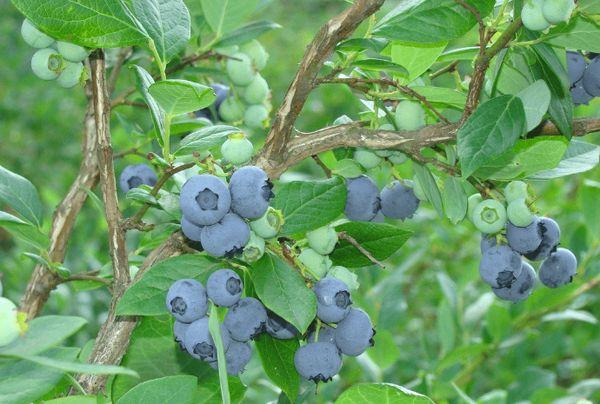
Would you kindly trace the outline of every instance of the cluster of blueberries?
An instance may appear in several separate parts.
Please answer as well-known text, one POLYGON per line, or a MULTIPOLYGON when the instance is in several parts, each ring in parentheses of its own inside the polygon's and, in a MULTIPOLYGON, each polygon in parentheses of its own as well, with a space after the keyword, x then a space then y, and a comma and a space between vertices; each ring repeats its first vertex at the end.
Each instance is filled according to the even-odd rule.
POLYGON ((82 47, 68 42, 56 41, 51 37, 43 33, 27 19, 23 21, 21 28, 21 35, 27 44, 37 49, 31 60, 31 67, 34 74, 41 79, 46 80, 56 80, 61 87, 70 88, 84 81, 86 77, 83 61, 87 58, 89 51, 82 47))
POLYGON ((538 276, 542 284, 550 288, 556 288, 570 283, 577 272, 577 259, 570 250, 558 247, 560 240, 560 229, 558 224, 550 218, 536 216, 529 209, 527 202, 527 184, 521 181, 513 181, 506 186, 504 194, 508 207, 494 199, 482 200, 480 193, 469 197, 469 218, 482 233, 481 248, 482 257, 479 268, 481 278, 492 287, 493 292, 501 299, 516 302, 526 299, 532 292, 538 276), (522 259, 523 256, 531 261, 542 261, 537 275, 532 265, 522 259), (503 232, 504 236, 498 234, 503 232))
POLYGON ((597 55, 588 62, 581 53, 572 51, 567 51, 567 63, 571 86, 571 94, 575 105, 588 104, 594 98, 600 96, 600 56, 597 55))
POLYGON ((525 0, 523 6, 521 15, 524 26, 533 31, 543 31, 554 25, 560 24, 564 22, 568 22, 576 6, 575 0, 525 0))
POLYGON ((248 128, 255 129, 264 128, 269 116, 270 107, 270 89, 267 82, 259 72, 266 66, 269 55, 261 44, 256 39, 239 46, 228 58, 226 64, 226 72, 231 82, 235 86, 234 89, 221 84, 212 85, 217 97, 213 106, 196 112, 196 116, 206 118, 212 121, 221 121, 229 123, 243 122, 248 128))
MULTIPOLYGON (((174 338, 181 348, 195 358, 209 363, 213 368, 217 368, 217 350, 209 329, 209 320, 207 316, 209 299, 214 305, 229 308, 220 329, 228 374, 237 375, 242 372, 253 354, 249 342, 265 332, 274 338, 284 340, 298 337, 299 333, 296 328, 276 314, 266 309, 258 299, 251 297, 242 298, 243 281, 232 269, 219 269, 209 276, 205 287, 194 279, 177 280, 170 288, 166 297, 166 307, 175 319, 174 328, 174 338)), ((374 330, 369 316, 362 310, 353 308, 348 287, 338 279, 326 277, 315 284, 313 290, 317 298, 317 320, 308 335, 307 343, 296 351, 294 360, 297 371, 306 379, 316 382, 329 380, 339 372, 342 362, 342 354, 357 356, 373 345, 374 330)))
POLYGON ((264 231, 269 237, 278 226, 268 222, 276 215, 274 211, 269 212, 269 201, 273 197, 272 184, 263 170, 255 166, 245 166, 236 170, 231 176, 228 185, 223 179, 211 174, 195 175, 188 179, 182 187, 180 195, 180 206, 182 213, 181 228, 187 238, 200 244, 201 248, 211 256, 231 258, 244 252, 244 260, 252 262, 260 258, 264 252, 264 238, 251 231, 251 227, 246 220, 252 220, 257 222, 253 227, 264 231), (252 241, 251 249, 247 248, 250 241, 252 241))

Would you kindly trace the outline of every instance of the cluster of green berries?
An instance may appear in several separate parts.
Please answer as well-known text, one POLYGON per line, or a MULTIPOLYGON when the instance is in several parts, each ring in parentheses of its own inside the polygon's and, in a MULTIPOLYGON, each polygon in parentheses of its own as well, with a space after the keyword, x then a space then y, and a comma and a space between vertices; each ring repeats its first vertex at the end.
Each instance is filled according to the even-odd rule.
POLYGON ((570 283, 577 272, 577 260, 574 254, 567 249, 558 247, 560 240, 560 226, 553 220, 546 217, 538 217, 529 209, 527 184, 521 181, 512 181, 504 188, 504 195, 507 205, 495 199, 482 200, 481 194, 473 194, 468 201, 468 217, 483 234, 481 242, 482 257, 479 268, 481 277, 499 298, 515 302, 526 299, 532 292, 538 278, 546 287, 555 288, 570 283), (523 259, 531 261, 542 261, 537 274, 531 264, 523 259))
POLYGON ((34 54, 31 60, 31 67, 34 74, 42 80, 56 80, 59 85, 64 88, 70 88, 85 81, 87 77, 87 72, 82 62, 86 59, 89 53, 87 49, 68 42, 56 41, 36 28, 28 19, 23 21, 21 29, 22 36, 26 43, 38 50, 34 54))
POLYGON ((236 91, 229 93, 227 97, 219 106, 218 111, 220 119, 229 123, 237 123, 243 121, 244 125, 251 129, 261 129, 267 126, 270 108, 270 90, 267 82, 259 72, 266 66, 269 55, 260 43, 255 39, 241 46, 226 60, 226 72, 236 91))
POLYGON ((521 15, 524 26, 533 31, 543 31, 554 25, 569 21, 576 5, 574 0, 525 0, 521 15))

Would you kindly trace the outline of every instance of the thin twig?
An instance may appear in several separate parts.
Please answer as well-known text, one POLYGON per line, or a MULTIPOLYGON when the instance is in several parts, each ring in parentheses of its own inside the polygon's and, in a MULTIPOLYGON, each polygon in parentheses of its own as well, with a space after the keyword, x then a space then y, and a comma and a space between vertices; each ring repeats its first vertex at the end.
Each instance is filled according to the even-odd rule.
POLYGON ((100 277, 94 274, 98 272, 92 272, 88 273, 74 274, 63 280, 62 283, 77 281, 92 281, 102 283, 106 285, 112 285, 112 280, 107 278, 100 277))
POLYGON ((429 75, 429 78, 432 80, 446 73, 454 71, 460 62, 461 61, 457 60, 449 64, 434 72, 429 75))
POLYGON ((385 269, 385 265, 374 257, 371 253, 367 250, 355 239, 344 231, 338 233, 338 238, 344 240, 348 242, 356 248, 371 262, 376 265, 377 265, 383 269, 385 269))
POLYGON ((311 155, 312 158, 319 166, 324 172, 328 179, 332 177, 332 172, 319 157, 318 155, 311 155))
POLYGON ((480 41, 479 48, 480 46, 480 54, 484 54, 487 43, 486 38, 486 27, 484 22, 478 9, 470 4, 463 0, 453 0, 457 3, 470 12, 475 18, 478 24, 478 29, 480 41))

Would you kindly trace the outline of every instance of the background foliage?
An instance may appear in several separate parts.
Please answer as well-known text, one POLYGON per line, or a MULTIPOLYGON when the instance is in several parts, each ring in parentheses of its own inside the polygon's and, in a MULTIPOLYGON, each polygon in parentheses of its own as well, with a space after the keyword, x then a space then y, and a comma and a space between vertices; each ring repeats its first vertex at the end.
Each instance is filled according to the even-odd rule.
MULTIPOLYGON (((470 223, 453 224, 439 218, 430 203, 420 210, 414 220, 403 223, 402 228, 415 233, 390 261, 386 270, 370 267, 357 269, 362 292, 353 296, 358 306, 367 310, 377 325, 376 346, 358 359, 347 358, 340 377, 320 387, 318 397, 312 388, 303 385, 305 402, 323 402, 337 398, 343 391, 362 382, 387 382, 402 385, 442 402, 512 403, 522 400, 543 404, 562 396, 565 403, 575 401, 575 397, 587 397, 593 402, 600 400, 600 326, 600 294, 597 288, 572 300, 569 296, 588 280, 600 276, 600 214, 597 207, 600 196, 599 169, 582 174, 533 184, 539 210, 561 222, 563 244, 575 252, 585 271, 574 284, 556 293, 546 289, 537 290, 527 302, 515 305, 499 301, 480 280, 477 270, 479 255, 479 235, 470 223)), ((80 158, 80 131, 86 101, 82 91, 62 89, 36 79, 28 68, 32 51, 19 37, 22 17, 8 1, 0 5, 0 51, 4 62, 0 63, 0 164, 28 178, 40 191, 47 218, 72 181, 80 158)), ((261 1, 255 15, 266 14, 284 27, 260 38, 272 57, 263 74, 273 90, 273 104, 277 106, 294 74, 305 47, 321 24, 348 5, 342 1, 313 0, 293 1, 261 1)), ((168 376, 179 379, 169 381, 184 386, 190 381, 173 373, 191 373, 202 379, 199 395, 206 402, 219 402, 217 374, 208 367, 178 352, 169 335, 171 324, 167 316, 147 319, 136 329, 124 366, 137 370, 143 380, 168 376)), ((80 282, 58 286, 43 313, 80 316, 90 321, 72 338, 71 345, 87 348, 105 317, 109 294, 102 289, 82 290, 90 285, 80 282)), ((99 269, 109 261, 105 235, 106 225, 95 198, 89 199, 79 217, 65 265, 75 273, 99 269)), ((344 86, 319 87, 311 96, 296 126, 310 131, 327 125, 343 113, 357 119, 361 106, 344 86)), ((18 302, 35 262, 22 254, 23 246, 0 228, 0 268, 5 296, 18 302)), ((279 399, 279 389, 266 377, 257 354, 240 380, 229 380, 232 397, 256 404, 279 399)), ((114 118, 113 137, 116 151, 129 148, 136 131, 120 123, 119 115, 150 127, 149 115, 123 106, 114 118)), ((323 178, 322 171, 309 160, 285 175, 282 180, 323 178)), ((112 385, 113 398, 133 396, 138 379, 119 375, 112 385)), ((591 107, 578 107, 575 112, 577 116, 599 116, 600 100, 596 99, 591 107)), ((260 355, 291 350, 284 342, 273 348, 258 340, 260 355)), ((199 2, 188 2, 194 22, 199 22, 199 2)), ((53 354, 60 359, 78 355, 58 347, 53 354)), ((117 162, 117 169, 142 160, 134 156, 117 162)), ((133 72, 126 72, 119 86, 126 88, 133 79, 133 72)), ((599 134, 586 136, 588 142, 600 144, 599 134)), ((199 68, 186 73, 196 80, 203 71, 199 68)), ((62 374, 49 372, 45 379, 62 378, 62 374)), ((135 235, 128 242, 132 247, 140 244, 135 235)), ((142 240, 142 248, 150 247, 153 240, 142 240)), ((55 389, 64 389, 69 383, 64 379, 55 389)), ((412 171, 410 163, 402 168, 408 176, 412 171)))

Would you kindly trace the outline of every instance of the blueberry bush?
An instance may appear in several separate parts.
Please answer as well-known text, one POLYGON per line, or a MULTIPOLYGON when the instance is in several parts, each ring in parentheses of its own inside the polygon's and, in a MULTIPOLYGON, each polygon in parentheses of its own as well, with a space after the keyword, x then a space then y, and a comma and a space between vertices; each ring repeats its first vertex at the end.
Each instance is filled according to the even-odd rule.
POLYGON ((590 403, 600 401, 600 306, 600 179, 598 175, 600 114, 600 6, 596 0, 380 0, 277 2, 266 0, 13 0, 0 8, 6 63, 2 64, 0 178, 0 390, 0 403, 265 403, 514 403, 590 403))

